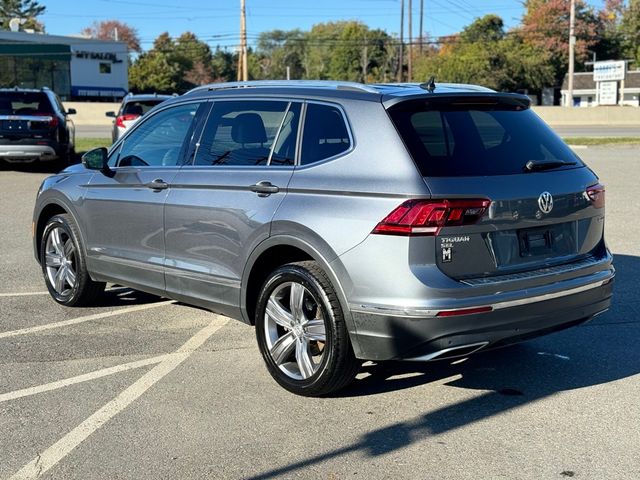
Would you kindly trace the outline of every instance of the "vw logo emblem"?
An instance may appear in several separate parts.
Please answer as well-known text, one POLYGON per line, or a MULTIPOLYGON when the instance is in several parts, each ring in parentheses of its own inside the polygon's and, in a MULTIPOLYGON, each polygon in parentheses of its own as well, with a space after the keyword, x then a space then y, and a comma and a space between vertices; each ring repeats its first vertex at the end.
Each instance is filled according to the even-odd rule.
POLYGON ((538 200, 538 204, 541 212, 545 214, 549 214, 553 208, 553 197, 549 192, 545 191, 539 196, 538 200))

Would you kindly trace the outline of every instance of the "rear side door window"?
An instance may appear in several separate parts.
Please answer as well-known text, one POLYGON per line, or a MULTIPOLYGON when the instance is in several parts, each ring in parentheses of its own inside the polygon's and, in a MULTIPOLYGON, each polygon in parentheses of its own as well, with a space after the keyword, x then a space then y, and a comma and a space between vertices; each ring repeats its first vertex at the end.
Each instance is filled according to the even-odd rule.
POLYGON ((183 148, 191 136, 197 111, 200 105, 199 103, 190 103, 172 107, 157 113, 139 125, 125 140, 119 152, 117 163, 118 167, 133 166, 137 167, 156 166, 175 166, 181 164, 183 148))
POLYGON ((239 166, 294 165, 295 159, 298 129, 301 111, 301 104, 296 102, 248 100, 244 101, 219 101, 214 104, 201 137, 200 144, 194 162, 196 166, 239 166))
POLYGON ((300 165, 311 164, 337 156, 349 150, 353 144, 343 114, 337 107, 324 104, 308 103, 306 108, 300 165))

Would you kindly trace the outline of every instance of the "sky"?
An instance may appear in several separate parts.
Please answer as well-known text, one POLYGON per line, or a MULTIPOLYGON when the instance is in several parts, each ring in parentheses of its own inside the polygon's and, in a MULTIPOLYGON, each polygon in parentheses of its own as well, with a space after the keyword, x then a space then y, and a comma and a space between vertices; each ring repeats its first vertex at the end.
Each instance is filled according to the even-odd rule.
MULTIPOLYGON (((174 37, 189 30, 213 47, 217 46, 233 48, 239 44, 239 0, 40 0, 40 4, 46 5, 46 12, 41 17, 49 34, 68 35, 76 34, 96 20, 117 19, 137 28, 144 51, 151 47, 154 39, 161 33, 167 31, 174 37)), ((246 0, 248 42, 252 46, 260 32, 275 29, 287 30, 296 28, 307 30, 316 23, 340 20, 359 20, 374 28, 381 28, 392 34, 398 34, 400 30, 400 0, 246 0)), ((523 13, 522 0, 424 0, 424 16, 423 27, 425 34, 435 37, 456 33, 476 18, 492 13, 502 16, 507 29, 518 24, 523 13)), ((420 0, 413 0, 413 37, 418 36, 420 0)), ((600 7, 604 0, 588 0, 591 5, 600 7)), ((407 20, 405 16, 405 39, 407 36, 407 20)), ((409 0, 405 0, 405 11, 409 0)))

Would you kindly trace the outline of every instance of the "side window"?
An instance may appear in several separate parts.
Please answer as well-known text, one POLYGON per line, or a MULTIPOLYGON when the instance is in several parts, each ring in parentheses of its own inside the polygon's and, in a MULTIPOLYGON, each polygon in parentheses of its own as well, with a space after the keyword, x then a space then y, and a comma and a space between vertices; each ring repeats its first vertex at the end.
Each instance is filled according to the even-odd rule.
POLYGON ((276 101, 220 101, 215 102, 208 119, 200 141, 200 145, 195 160, 195 165, 205 166, 226 165, 240 165, 249 166, 275 164, 273 165, 294 165, 296 141, 301 108, 300 104, 276 101))
POLYGON ((188 133, 190 133, 199 104, 195 103, 186 104, 167 109, 143 121, 125 140, 120 150, 117 165, 122 166, 174 166, 179 164, 182 147, 188 133))
POLYGON ((347 151, 351 146, 349 135, 343 116, 339 110, 335 107, 320 104, 308 103, 306 112, 301 157, 301 164, 306 165, 326 159, 347 151))

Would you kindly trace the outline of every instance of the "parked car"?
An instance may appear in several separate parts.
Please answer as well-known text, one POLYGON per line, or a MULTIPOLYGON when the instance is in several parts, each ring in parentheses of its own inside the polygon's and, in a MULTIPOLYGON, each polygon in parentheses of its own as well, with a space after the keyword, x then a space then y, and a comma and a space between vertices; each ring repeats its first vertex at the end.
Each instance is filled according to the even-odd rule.
POLYGON ((112 132, 112 141, 115 142, 145 114, 154 107, 166 100, 175 97, 171 95, 145 94, 135 95, 131 93, 124 97, 120 107, 117 113, 112 111, 106 112, 105 116, 114 118, 112 132))
POLYGON ((62 163, 68 163, 74 156, 75 134, 75 125, 69 117, 77 112, 73 109, 65 110, 59 97, 52 91, 47 88, 37 89, 16 88, 0 89, 0 159, 13 163, 19 162, 50 161, 58 160, 62 163))
POLYGON ((301 395, 323 395, 344 387, 354 378, 362 360, 402 359, 423 361, 454 358, 516 342, 586 322, 609 308, 615 271, 604 238, 605 190, 595 174, 529 108, 529 98, 466 85, 362 84, 339 82, 253 82, 212 85, 198 88, 155 109, 109 149, 90 150, 80 164, 44 181, 34 211, 34 248, 49 292, 58 303, 69 306, 86 305, 102 292, 109 281, 210 309, 255 326, 258 345, 270 374, 282 387, 301 395))

